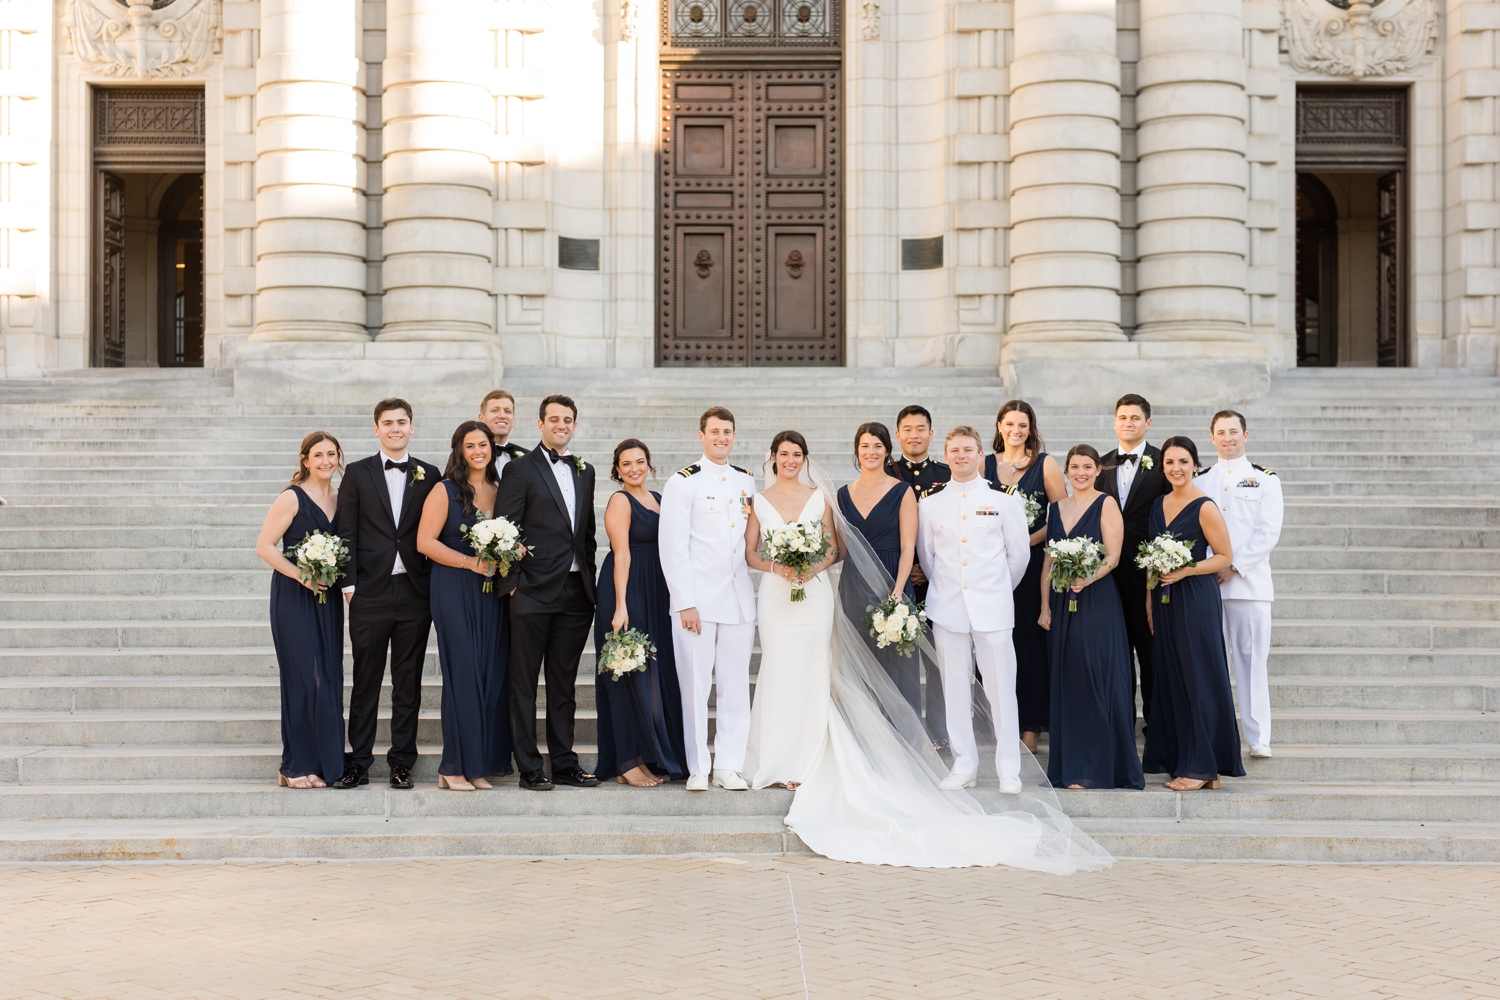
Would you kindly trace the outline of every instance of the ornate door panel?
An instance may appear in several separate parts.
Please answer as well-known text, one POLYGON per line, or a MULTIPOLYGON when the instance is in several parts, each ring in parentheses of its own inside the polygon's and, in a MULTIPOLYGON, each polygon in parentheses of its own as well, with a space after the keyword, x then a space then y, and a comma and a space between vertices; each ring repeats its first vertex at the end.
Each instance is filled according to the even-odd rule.
POLYGON ((1377 182, 1378 210, 1376 233, 1377 249, 1377 362, 1381 367, 1406 365, 1404 327, 1405 308, 1402 173, 1398 171, 1383 175, 1377 182))
POLYGON ((839 86, 837 68, 775 68, 677 68, 664 71, 662 153, 660 171, 660 265, 658 362, 663 365, 837 365, 843 362, 839 86))
POLYGON ((122 367, 125 362, 126 334, 125 319, 124 254, 124 182, 119 176, 99 170, 96 190, 97 216, 95 282, 94 363, 95 367, 122 367))

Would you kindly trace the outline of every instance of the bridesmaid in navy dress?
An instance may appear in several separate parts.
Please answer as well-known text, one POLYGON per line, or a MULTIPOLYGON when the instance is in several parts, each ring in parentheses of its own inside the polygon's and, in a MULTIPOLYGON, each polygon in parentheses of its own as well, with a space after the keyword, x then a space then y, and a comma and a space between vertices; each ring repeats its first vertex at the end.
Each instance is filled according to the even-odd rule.
POLYGON ((478 559, 461 529, 491 518, 499 479, 492 463, 493 433, 480 421, 465 421, 455 431, 441 489, 432 489, 424 503, 417 533, 417 550, 432 561, 430 599, 442 677, 441 720, 443 747, 437 786, 462 791, 491 788, 486 775, 510 773, 508 757, 502 749, 511 745, 502 695, 505 690, 504 664, 498 661, 501 608, 497 586, 484 593, 484 583, 494 575, 495 565, 478 559))
POLYGON ((595 772, 602 781, 614 776, 619 783, 648 788, 687 776, 681 701, 674 655, 668 589, 659 559, 658 536, 661 496, 644 486, 652 471, 648 446, 636 439, 627 439, 616 445, 610 477, 622 486, 606 505, 604 522, 611 548, 602 565, 596 589, 595 650, 602 649, 609 632, 633 628, 648 635, 658 651, 645 670, 628 673, 615 680, 612 675, 595 673, 599 757, 595 772))
POLYGON ((343 454, 335 437, 319 430, 306 436, 301 444, 299 466, 288 487, 272 504, 258 537, 256 553, 274 569, 270 597, 270 624, 280 672, 282 753, 278 784, 295 788, 320 788, 342 775, 344 743, 343 692, 343 602, 335 589, 333 598, 318 603, 329 587, 301 581, 295 562, 287 557, 308 534, 320 531, 332 535, 337 496, 331 478, 343 469, 343 454))
POLYGON ((1048 541, 1087 537, 1105 546, 1105 563, 1089 581, 1077 581, 1071 590, 1055 594, 1048 583, 1052 562, 1047 556, 1037 584, 1041 628, 1050 633, 1051 681, 1048 777, 1052 785, 1073 788, 1144 788, 1144 780, 1134 738, 1135 710, 1131 661, 1122 606, 1111 571, 1117 567, 1122 553, 1124 522, 1116 500, 1094 488, 1101 464, 1095 448, 1081 444, 1068 451, 1067 474, 1074 487, 1073 495, 1050 506, 1048 541))
MULTIPOLYGON (((889 464, 893 449, 888 429, 879 422, 861 424, 855 435, 855 457, 861 474, 854 482, 837 490, 837 502, 843 518, 864 537, 893 583, 890 593, 864 593, 854 581, 866 575, 859 573, 841 573, 840 599, 850 620, 857 623, 867 615, 866 608, 898 595, 915 601, 914 588, 909 579, 914 558, 917 527, 917 499, 909 484, 895 476, 889 464)), ((866 635, 866 642, 920 719, 922 700, 918 657, 904 657, 893 647, 879 649, 874 639, 866 635)))
POLYGON ((1218 506, 1192 484, 1199 463, 1196 446, 1188 437, 1172 437, 1162 445, 1163 470, 1173 491, 1155 501, 1149 519, 1148 539, 1170 530, 1176 538, 1192 544, 1196 565, 1163 576, 1159 588, 1148 592, 1148 609, 1154 637, 1153 667, 1156 679, 1149 715, 1143 767, 1147 773, 1171 773, 1167 788, 1181 791, 1219 787, 1219 775, 1243 776, 1240 739, 1225 650, 1221 598, 1215 574, 1232 564, 1233 554, 1228 530, 1218 506))
POLYGON ((1031 497, 1037 504, 1037 514, 1029 521, 1031 547, 1028 568, 1014 591, 1015 621, 1013 640, 1017 661, 1016 688, 1019 727, 1024 744, 1035 752, 1040 732, 1046 731, 1050 723, 1050 663, 1046 633, 1038 623, 1042 608, 1039 586, 1047 537, 1049 504, 1067 496, 1063 473, 1044 450, 1034 409, 1024 400, 1009 400, 998 411, 992 453, 985 458, 984 477, 1016 489, 1018 494, 1031 497))

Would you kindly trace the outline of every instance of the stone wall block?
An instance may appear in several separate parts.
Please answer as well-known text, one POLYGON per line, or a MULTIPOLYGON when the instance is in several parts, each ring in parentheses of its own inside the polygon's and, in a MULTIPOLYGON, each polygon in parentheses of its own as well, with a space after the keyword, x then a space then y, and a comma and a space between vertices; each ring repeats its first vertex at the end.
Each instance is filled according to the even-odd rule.
MULTIPOLYGON (((1102 186, 1113 190, 1117 200, 1120 180, 1120 167, 1118 154, 1100 151, 1078 150, 1061 150, 1035 153, 1015 157, 1011 169, 1013 200, 1023 189, 1036 185, 1053 186, 1067 184, 1102 186)), ((1061 192, 1053 192, 1059 196, 1068 197, 1061 192)))
POLYGON ((472 119, 488 123, 493 111, 493 97, 481 86, 465 83, 427 82, 421 87, 401 86, 386 92, 382 97, 382 113, 385 121, 393 123, 402 119, 429 116, 472 119))
POLYGON ((1016 127, 1030 121, 1061 115, 1092 116, 1117 123, 1120 115, 1120 97, 1115 88, 1084 81, 1063 80, 1029 86, 1010 97, 1009 102, 1012 135, 1016 127))
POLYGON ((1249 231, 1240 221, 1208 218, 1176 218, 1142 226, 1137 239, 1137 247, 1142 259, 1156 255, 1187 254, 1219 255, 1240 258, 1243 266, 1243 259, 1248 252, 1249 231))
MULTIPOLYGON (((1149 280, 1153 291, 1172 288, 1200 289, 1208 297, 1215 289, 1233 291, 1241 301, 1234 313, 1242 318, 1245 313, 1243 289, 1246 281, 1245 261, 1242 255, 1189 250, 1184 252, 1157 254, 1142 259, 1138 266, 1138 272, 1143 282, 1149 280)), ((1192 302, 1182 297, 1174 296, 1167 300, 1191 309, 1192 302)))
POLYGON ((365 231, 362 223, 347 220, 345 224, 330 224, 327 218, 314 218, 295 213, 283 218, 262 218, 257 230, 258 237, 268 241, 277 248, 277 253, 285 255, 308 254, 328 254, 359 258, 364 254, 365 231))
POLYGON ((1008 69, 1008 82, 1012 94, 1024 87, 1065 82, 1097 83, 1119 92, 1119 61, 1112 48, 1109 52, 1072 52, 1048 53, 1026 56, 1018 55, 1008 69))
POLYGON ((315 269, 296 275, 299 285, 273 286, 262 280, 259 261, 257 265, 256 326, 250 340, 297 341, 366 341, 366 337, 346 337, 343 331, 356 326, 363 330, 366 308, 363 295, 335 294, 311 283, 318 275, 315 269))
POLYGON ((310 261, 304 253, 293 250, 284 255, 262 255, 257 262, 257 281, 265 285, 280 287, 311 285, 341 287, 363 287, 365 279, 365 263, 352 257, 325 253, 310 261))
MULTIPOLYGON (((1138 184, 1142 191, 1161 186, 1174 186, 1178 184, 1218 184, 1243 193, 1248 185, 1248 166, 1243 153, 1224 149, 1179 149, 1156 151, 1141 158, 1137 171, 1138 184)), ((1243 208, 1236 217, 1243 218, 1243 208)))
POLYGON ((1067 252, 1100 253, 1102 248, 1114 247, 1117 256, 1120 238, 1119 226, 1114 220, 1071 218, 1064 220, 1042 220, 1014 225, 1011 232, 1011 245, 1013 256, 1067 252))
MULTIPOLYGON (((1209 183, 1204 185, 1178 184, 1167 186, 1154 186, 1142 192, 1136 199, 1136 216, 1138 222, 1145 222, 1181 218, 1246 219, 1248 201, 1237 187, 1209 183)), ((1275 228, 1275 208, 1273 204, 1268 217, 1260 228, 1275 228)))
POLYGON ((1119 265, 1115 260, 1113 273, 1103 266, 1095 277, 1106 287, 1087 287, 1086 276, 1073 274, 1065 262, 1063 279, 1069 282, 1063 286, 1047 286, 1046 282, 1057 280, 1057 268, 1023 271, 1021 262, 1013 262, 1010 269, 1012 293, 1010 301, 1011 324, 1006 341, 1034 339, 1060 340, 1123 339, 1109 334, 1111 326, 1118 332, 1119 312, 1119 265), (1028 287, 1017 287, 1024 282, 1028 287))
POLYGON ((482 220, 488 218, 495 204, 489 191, 474 185, 406 183, 403 177, 403 182, 387 191, 382 200, 386 217, 407 218, 429 217, 468 220, 482 220))
POLYGON ((261 124, 254 136, 247 136, 253 145, 253 151, 257 156, 278 151, 324 151, 339 154, 347 158, 363 158, 363 132, 355 127, 353 122, 308 115, 300 115, 268 119, 261 124))
POLYGON ((1201 116, 1147 119, 1136 131, 1136 150, 1138 156, 1145 157, 1156 152, 1166 154, 1197 149, 1207 152, 1228 152, 1241 162, 1245 161, 1248 141, 1243 121, 1230 118, 1201 116))
MULTIPOLYGON (((436 258, 428 257, 425 262, 429 267, 415 261, 411 270, 398 267, 396 272, 398 284, 387 284, 387 289, 399 289, 402 294, 393 297, 388 290, 382 313, 387 325, 396 324, 398 329, 424 330, 423 337, 382 338, 382 342, 398 341, 402 339, 431 341, 470 340, 488 342, 491 338, 474 337, 474 329, 493 323, 494 305, 490 284, 492 274, 487 273, 484 289, 477 289, 466 283, 474 280, 474 271, 466 267, 450 269, 434 266, 441 262, 436 258), (465 285, 441 283, 455 280, 461 274, 465 285)), ((391 275, 391 262, 387 260, 384 273, 391 275)))
MULTIPOLYGON (((441 185, 470 188, 488 193, 493 190, 491 161, 486 154, 459 150, 422 150, 392 154, 388 147, 387 157, 383 165, 387 200, 399 187, 414 186, 424 189, 441 185)), ((487 209, 484 213, 475 213, 465 216, 474 218, 489 217, 487 209)))
POLYGON ((1064 151, 1102 152, 1118 159, 1120 151, 1120 130, 1117 124, 1104 118, 1061 115, 1028 119, 1013 126, 1010 136, 1013 157, 1029 153, 1048 153, 1064 151))
POLYGON ((256 92, 257 132, 268 122, 285 117, 305 117, 325 119, 329 127, 340 128, 346 123, 352 126, 359 108, 357 96, 349 83, 340 84, 323 81, 307 81, 298 83, 269 82, 256 92))
MULTIPOLYGON (((401 253, 388 253, 383 269, 388 294, 393 289, 415 290, 423 286, 450 289, 483 289, 487 295, 492 282, 491 269, 479 255, 442 251, 421 250, 401 253)), ((392 315, 388 305, 387 316, 392 315)))
POLYGON ((1136 84, 1142 90, 1156 85, 1191 83, 1229 83, 1242 90, 1245 84, 1247 72, 1243 56, 1239 52, 1227 53, 1201 53, 1170 51, 1163 54, 1145 56, 1136 65, 1136 84))
POLYGON ((493 240, 493 232, 487 224, 460 219, 440 218, 429 216, 414 218, 402 226, 387 229, 383 237, 384 249, 387 256, 455 252, 481 258, 485 257, 493 240))
MULTIPOLYGON (((309 185, 321 187, 349 188, 352 196, 363 198, 363 192, 355 191, 356 186, 361 186, 364 164, 350 154, 318 150, 274 150, 260 154, 257 160, 257 180, 262 188, 283 185, 309 185)), ((345 199, 340 195, 334 203, 342 203, 345 199)))
POLYGON ((1104 185, 1037 185, 1014 191, 1009 201, 1012 226, 1038 219, 1073 218, 1111 220, 1118 224, 1121 216, 1121 201, 1117 188, 1104 185))

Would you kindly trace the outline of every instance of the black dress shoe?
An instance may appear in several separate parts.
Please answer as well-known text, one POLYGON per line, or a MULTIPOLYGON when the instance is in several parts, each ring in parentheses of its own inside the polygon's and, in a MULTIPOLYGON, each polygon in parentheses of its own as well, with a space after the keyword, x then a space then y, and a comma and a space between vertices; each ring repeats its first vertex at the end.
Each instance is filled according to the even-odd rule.
POLYGON ((554 769, 552 780, 557 783, 578 787, 591 787, 599 785, 600 781, 595 775, 583 771, 577 764, 561 769, 554 769))
POLYGON ((519 776, 519 783, 521 788, 531 790, 552 790, 555 786, 542 769, 530 771, 522 771, 519 776))
POLYGON ((413 788, 413 783, 411 778, 410 771, 406 768, 398 766, 392 766, 390 772, 390 787, 397 789, 409 789, 413 788))
POLYGON ((369 785, 368 770, 352 764, 346 766, 345 770, 341 777, 335 781, 330 783, 329 787, 336 789, 347 789, 362 785, 369 785))

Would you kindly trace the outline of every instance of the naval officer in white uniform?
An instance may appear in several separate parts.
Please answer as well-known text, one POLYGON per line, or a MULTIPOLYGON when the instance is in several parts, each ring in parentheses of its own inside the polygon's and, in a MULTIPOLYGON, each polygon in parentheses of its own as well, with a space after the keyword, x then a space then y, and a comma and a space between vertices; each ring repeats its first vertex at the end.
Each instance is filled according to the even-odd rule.
POLYGON ((1018 715, 1015 687, 1016 661, 1012 638, 1014 622, 1013 588, 1026 571, 1030 555, 1028 526, 1021 501, 981 477, 982 444, 975 428, 960 425, 948 433, 943 456, 951 471, 951 480, 919 501, 918 554, 929 582, 925 612, 931 622, 942 682, 954 766, 939 787, 957 789, 974 785, 980 765, 972 720, 971 679, 975 658, 992 711, 997 740, 996 763, 1002 793, 1021 792, 1018 715))
POLYGON ((712 407, 699 418, 703 459, 671 476, 663 488, 659 526, 659 552, 670 595, 670 612, 674 618, 673 641, 682 700, 689 790, 707 790, 711 768, 714 783, 726 789, 743 790, 749 786, 742 776, 750 723, 749 668, 756 624, 755 596, 745 558, 747 516, 755 493, 755 479, 747 472, 727 463, 735 438, 734 416, 724 407, 712 407), (709 693, 717 680, 715 755, 711 767, 708 741, 709 693))
POLYGON ((1234 558, 1232 565, 1216 574, 1221 587, 1226 641, 1231 659, 1243 733, 1252 757, 1271 757, 1271 717, 1267 665, 1271 639, 1273 588, 1269 557, 1279 539, 1283 520, 1283 496, 1279 476, 1250 462, 1244 453, 1248 436, 1244 415, 1230 409, 1214 415, 1210 433, 1220 461, 1193 480, 1196 486, 1218 503, 1228 527, 1234 558))

